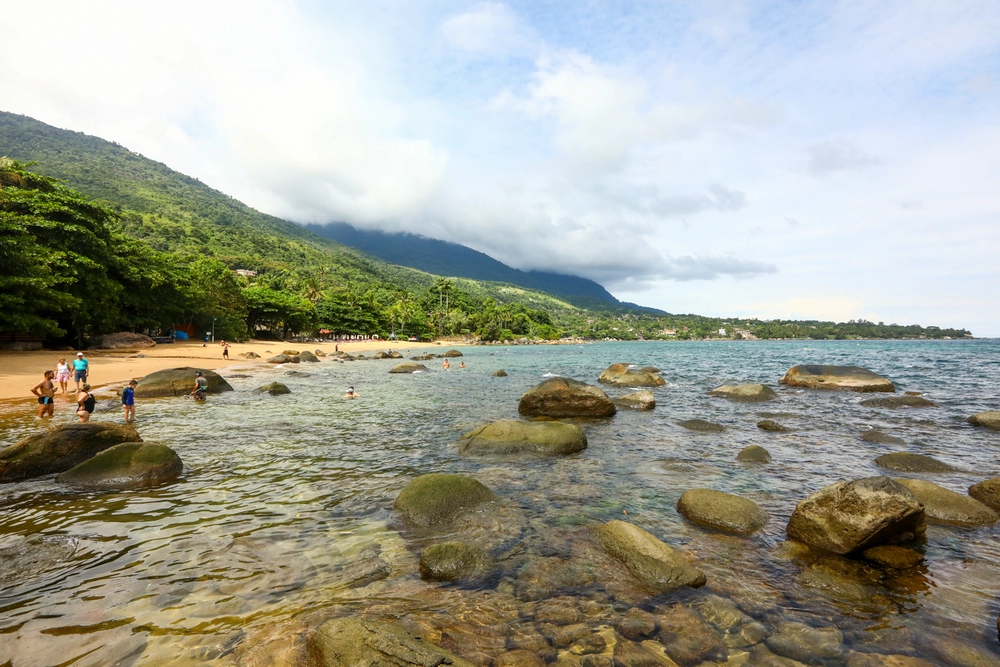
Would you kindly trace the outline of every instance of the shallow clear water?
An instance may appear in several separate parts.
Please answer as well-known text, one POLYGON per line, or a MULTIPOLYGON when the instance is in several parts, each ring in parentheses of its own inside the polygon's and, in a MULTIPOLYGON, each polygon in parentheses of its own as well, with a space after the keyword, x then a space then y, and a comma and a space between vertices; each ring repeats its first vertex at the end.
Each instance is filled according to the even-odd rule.
MULTIPOLYGON (((403 619, 439 638, 443 627, 459 649, 487 657, 513 645, 512 633, 535 630, 537 600, 572 595, 592 627, 600 627, 632 605, 650 609, 720 593, 766 624, 784 618, 840 627, 848 649, 930 656, 928 643, 952 641, 1000 656, 996 626, 1000 602, 1000 528, 967 529, 931 524, 922 545, 927 565, 902 577, 850 559, 793 558, 783 546, 785 524, 797 501, 834 481, 885 474, 873 461, 884 452, 904 450, 935 456, 968 472, 916 475, 963 493, 971 483, 1000 474, 1000 433, 971 427, 963 420, 979 411, 1000 408, 1000 341, 831 342, 601 343, 597 345, 463 348, 467 369, 441 370, 439 359, 427 374, 389 375, 393 360, 228 369, 235 390, 200 404, 180 399, 142 400, 136 408, 141 437, 173 446, 186 464, 182 481, 151 490, 120 493, 69 491, 48 478, 0 487, 0 550, 42 536, 44 556, 15 581, 0 581, 0 663, 21 666, 72 664, 245 664, 247 647, 334 615, 362 612, 403 619), (583 422, 590 446, 581 454, 554 460, 465 458, 453 445, 458 435, 490 419, 516 418, 519 395, 551 373, 591 382, 614 361, 658 366, 669 384, 656 390, 657 408, 651 413, 621 411, 611 420, 583 422), (456 471, 476 477, 505 499, 490 544, 503 569, 487 587, 471 590, 421 582, 416 565, 423 538, 399 532, 391 506, 397 494, 414 475, 456 471), (592 522, 625 516, 678 548, 709 575, 706 588, 644 599, 625 582, 565 574, 590 558, 584 526, 592 522), (890 377, 901 391, 917 390, 940 405, 937 409, 870 409, 857 405, 866 395, 783 388, 776 381, 797 363, 858 364, 890 377), (772 515, 764 531, 748 539, 721 535, 690 525, 674 509, 681 492, 694 487, 708 487, 751 497, 772 515), (763 404, 739 404, 705 396, 715 385, 758 381, 777 388, 779 399, 763 404), (735 463, 736 453, 749 444, 765 445, 775 460, 764 466, 735 463), (873 427, 904 439, 906 447, 865 443, 857 434, 873 427), (693 433, 675 424, 693 417, 725 424, 724 433, 693 433), (248 391, 276 379, 294 393, 277 398, 248 391), (793 430, 768 434, 754 425, 766 415, 793 430), (349 383, 362 395, 356 402, 340 398, 349 383), (490 376, 501 367, 510 377, 490 376)), ((39 427, 26 410, 5 415, 1 445, 11 444, 39 427)), ((112 403, 94 419, 121 421, 112 403)), ((56 421, 71 422, 71 408, 60 405, 56 421)))

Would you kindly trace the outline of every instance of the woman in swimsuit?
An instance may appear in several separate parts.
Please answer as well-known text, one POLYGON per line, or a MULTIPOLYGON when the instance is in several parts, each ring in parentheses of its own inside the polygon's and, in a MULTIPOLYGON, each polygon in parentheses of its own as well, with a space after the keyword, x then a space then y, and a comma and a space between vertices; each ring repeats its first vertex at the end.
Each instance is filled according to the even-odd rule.
POLYGON ((81 423, 88 422, 90 417, 94 410, 96 405, 96 398, 90 393, 91 385, 84 383, 81 391, 77 395, 78 408, 77 413, 81 423))
POLYGON ((46 415, 53 418, 54 408, 54 397, 55 389, 52 381, 55 374, 50 370, 44 372, 44 379, 33 387, 30 391, 38 397, 39 409, 37 417, 42 420, 46 415))
POLYGON ((57 368, 56 378, 59 383, 62 394, 67 394, 67 384, 70 378, 70 368, 65 358, 59 358, 57 368))

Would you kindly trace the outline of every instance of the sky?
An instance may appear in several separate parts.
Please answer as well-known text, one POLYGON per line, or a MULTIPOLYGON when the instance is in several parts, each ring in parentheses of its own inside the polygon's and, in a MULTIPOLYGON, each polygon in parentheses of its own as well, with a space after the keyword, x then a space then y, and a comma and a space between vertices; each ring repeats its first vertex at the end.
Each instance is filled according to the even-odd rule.
POLYGON ((1000 336, 1000 10, 996 0, 732 2, 699 1, 609 2, 293 2, 80 2, 7 3, 0 14, 0 109, 108 139, 179 170, 268 213, 301 223, 348 222, 360 228, 412 232, 468 245, 517 268, 565 272, 598 280, 619 298, 672 312, 722 316, 848 320, 964 327, 979 336, 1000 336))

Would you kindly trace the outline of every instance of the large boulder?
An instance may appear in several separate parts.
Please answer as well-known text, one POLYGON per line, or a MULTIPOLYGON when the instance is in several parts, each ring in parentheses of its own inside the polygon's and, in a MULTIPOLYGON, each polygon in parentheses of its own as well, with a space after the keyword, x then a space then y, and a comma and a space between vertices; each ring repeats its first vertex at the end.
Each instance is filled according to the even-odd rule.
POLYGON ((301 362, 314 363, 318 363, 319 359, 316 355, 311 352, 307 351, 303 351, 298 355, 301 362))
POLYGON ((15 482, 43 475, 64 472, 91 458, 102 451, 124 442, 143 442, 134 426, 100 422, 87 422, 64 425, 32 435, 0 451, 0 483, 15 482))
POLYGON ((283 395, 291 393, 289 388, 281 382, 271 382, 256 389, 256 393, 267 393, 273 396, 283 395))
POLYGON ((421 578, 428 580, 474 584, 481 583, 490 577, 494 567, 493 560, 482 549, 457 541, 429 545, 421 554, 419 565, 421 578))
POLYGON ((907 488, 886 476, 865 478, 848 482, 838 482, 824 488, 798 503, 788 523, 787 534, 792 539, 839 554, 847 554, 881 544, 906 541, 923 534, 926 530, 924 507, 907 488))
POLYGON ((764 385, 758 384, 744 384, 742 385, 724 385, 714 389, 707 394, 710 396, 720 397, 739 402, 763 402, 772 400, 778 396, 772 389, 764 385))
POLYGON ((349 617, 330 620, 323 624, 308 640, 308 650, 313 662, 322 667, 436 667, 444 665, 451 667, 475 667, 472 663, 413 634, 394 622, 363 619, 349 617))
POLYGON ((530 422, 511 420, 502 420, 485 425, 464 434, 459 440, 459 453, 469 455, 487 455, 492 454, 503 455, 518 454, 563 455, 579 452, 587 447, 587 439, 582 429, 577 425, 554 421, 530 422))
POLYGON ((986 411, 975 414, 967 419, 968 423, 977 426, 985 427, 997 430, 1000 430, 1000 411, 986 411))
POLYGON ((938 404, 921 396, 903 395, 898 396, 884 396, 867 399, 860 402, 860 406, 872 408, 888 408, 893 409, 905 407, 913 408, 930 407, 938 407, 938 404))
POLYGON ((866 369, 856 366, 837 366, 808 364, 793 366, 779 382, 786 385, 816 389, 839 390, 862 392, 895 392, 895 386, 889 380, 866 369))
POLYGON ((739 452, 736 458, 737 461, 751 463, 770 463, 772 458, 768 450, 760 446, 754 445, 749 445, 739 452))
POLYGON ((411 374, 419 372, 428 371, 427 367, 421 364, 410 362, 405 362, 398 365, 389 370, 389 373, 394 374, 411 374))
POLYGON ((486 486, 474 479, 459 474, 432 473, 420 476, 411 481, 398 496, 394 506, 407 524, 414 527, 425 528, 450 523, 464 512, 485 503, 496 501, 498 497, 486 486))
POLYGON ((906 487, 924 506, 928 518, 939 522, 967 526, 989 525, 1000 519, 997 513, 982 503, 972 498, 947 489, 931 482, 915 479, 895 479, 898 483, 906 487))
POLYGON ((613 520, 591 526, 590 532, 606 553, 623 564, 634 577, 645 586, 659 593, 668 592, 683 586, 700 587, 707 581, 704 573, 689 564, 680 554, 648 532, 632 524, 619 520, 613 520))
POLYGON ((195 385, 196 373, 200 371, 208 381, 208 393, 215 394, 229 391, 233 391, 233 387, 219 374, 210 370, 191 367, 181 367, 183 368, 166 369, 152 373, 140 379, 134 393, 136 398, 149 398, 169 396, 178 396, 190 394, 195 385))
POLYGON ((678 512, 695 524, 727 532, 747 535, 755 532, 763 527, 769 519, 768 513, 761 509, 751 500, 734 495, 710 489, 690 489, 681 495, 677 503, 678 512))
POLYGON ((393 359, 400 359, 404 358, 402 354, 403 353, 401 353, 397 351, 393 351, 388 354, 388 358, 393 359))
POLYGON ((662 386, 667 384, 658 373, 643 369, 632 368, 624 364, 616 363, 608 367, 598 378, 599 382, 610 384, 621 387, 651 387, 662 386))
POLYGON ((652 391, 648 390, 641 390, 636 392, 630 393, 617 398, 613 399, 613 403, 619 408, 635 410, 654 410, 656 405, 655 397, 652 391))
POLYGON ((610 398, 598 388, 569 378, 555 377, 540 383, 523 394, 520 400, 518 410, 520 414, 531 417, 543 416, 556 418, 579 417, 609 417, 616 414, 616 409, 610 398))
POLYGON ((375 359, 386 359, 390 358, 390 354, 381 350, 373 355, 374 360, 375 359))
POLYGON ((450 358, 460 357, 464 356, 462 352, 454 349, 447 351, 440 356, 450 358))
POLYGON ((142 334, 127 332, 118 332, 99 335, 90 339, 89 349, 139 349, 155 347, 156 343, 151 337, 142 334))
POLYGON ((78 487, 108 489, 124 489, 151 486, 173 481, 183 472, 183 465, 181 459, 171 448, 161 444, 148 442, 134 443, 129 442, 116 445, 101 452, 92 458, 57 476, 57 482, 78 487))
POLYGON ((896 452, 883 455, 875 459, 875 463, 881 467, 895 471, 928 473, 935 472, 953 472, 959 469, 928 456, 904 452, 896 452))
POLYGON ((995 511, 1000 512, 1000 477, 994 477, 970 486, 968 492, 971 497, 977 500, 995 511))

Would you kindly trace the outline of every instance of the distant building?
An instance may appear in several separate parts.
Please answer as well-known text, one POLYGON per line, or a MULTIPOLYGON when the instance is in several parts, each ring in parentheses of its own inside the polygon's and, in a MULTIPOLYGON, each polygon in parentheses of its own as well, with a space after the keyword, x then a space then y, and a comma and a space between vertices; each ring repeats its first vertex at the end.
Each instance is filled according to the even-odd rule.
POLYGON ((725 328, 720 328, 718 331, 719 335, 724 337, 727 336, 727 332, 725 328))
POLYGON ((251 270, 239 269, 235 269, 234 273, 241 276, 249 278, 255 278, 257 275, 257 271, 251 270))
POLYGON ((663 334, 667 336, 676 336, 676 330, 672 329, 663 329, 663 334))

